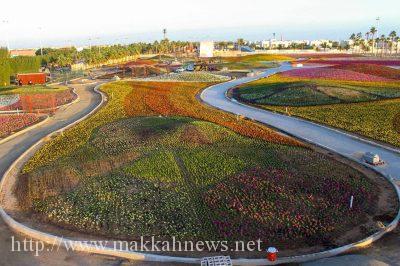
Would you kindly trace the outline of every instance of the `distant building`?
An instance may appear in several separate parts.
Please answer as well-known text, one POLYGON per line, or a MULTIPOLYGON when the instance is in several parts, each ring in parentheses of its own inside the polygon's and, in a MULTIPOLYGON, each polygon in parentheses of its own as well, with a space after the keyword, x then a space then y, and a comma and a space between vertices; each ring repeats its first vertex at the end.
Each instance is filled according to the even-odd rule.
POLYGON ((314 40, 312 41, 311 42, 311 46, 318 47, 316 48, 320 48, 325 44, 326 44, 326 48, 332 48, 333 43, 332 42, 331 40, 314 40))
POLYGON ((214 56, 214 42, 212 41, 204 41, 200 42, 200 49, 199 56, 202 57, 206 58, 210 58, 214 56))
POLYGON ((36 54, 36 50, 34 49, 18 49, 16 50, 10 50, 10 55, 11 57, 24 56, 35 56, 36 54))
POLYGON ((45 84, 47 80, 47 74, 45 73, 28 73, 24 74, 17 74, 16 76, 16 80, 17 84, 22 85, 30 85, 41 84, 45 84))

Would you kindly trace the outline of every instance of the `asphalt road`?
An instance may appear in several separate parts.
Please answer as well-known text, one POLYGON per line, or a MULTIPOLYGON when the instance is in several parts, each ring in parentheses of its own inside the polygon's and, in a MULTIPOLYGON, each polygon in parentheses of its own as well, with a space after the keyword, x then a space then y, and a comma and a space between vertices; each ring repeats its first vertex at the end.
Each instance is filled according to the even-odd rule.
POLYGON ((255 120, 278 129, 298 138, 317 145, 358 161, 363 163, 362 156, 367 152, 372 152, 378 154, 386 164, 379 166, 373 168, 383 174, 392 176, 400 185, 400 149, 391 149, 387 147, 383 147, 371 141, 364 139, 360 139, 353 135, 321 125, 297 118, 276 113, 241 104, 234 100, 228 99, 224 94, 232 87, 280 72, 291 69, 290 64, 285 64, 278 68, 270 69, 254 77, 248 77, 225 83, 215 85, 203 91, 201 98, 205 103, 228 112, 244 116, 255 120))

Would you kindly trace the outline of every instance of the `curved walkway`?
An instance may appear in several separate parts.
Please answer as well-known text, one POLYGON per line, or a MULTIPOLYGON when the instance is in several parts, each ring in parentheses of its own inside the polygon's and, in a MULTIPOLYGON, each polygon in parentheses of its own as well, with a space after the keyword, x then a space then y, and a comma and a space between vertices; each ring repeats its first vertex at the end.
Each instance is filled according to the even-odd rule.
POLYGON ((241 115, 273 127, 286 133, 310 143, 317 145, 359 162, 365 164, 362 159, 362 155, 367 152, 372 152, 378 154, 386 163, 381 166, 373 167, 373 169, 385 175, 393 178, 397 184, 400 184, 400 149, 386 147, 369 140, 363 139, 354 135, 301 119, 284 115, 261 109, 249 106, 227 98, 226 93, 230 88, 284 71, 291 69, 291 65, 285 64, 280 67, 268 70, 257 76, 240 79, 225 83, 215 85, 203 91, 200 97, 205 103, 228 112, 241 115))
MULTIPOLYGON (((50 133, 67 125, 77 120, 87 114, 97 106, 100 102, 101 96, 93 91, 95 84, 75 84, 73 85, 80 100, 69 106, 65 106, 56 111, 55 115, 46 120, 43 124, 19 135, 4 143, 0 144, 0 176, 1 178, 8 168, 18 157, 39 140, 50 133)), ((91 256, 87 254, 68 252, 61 249, 54 252, 43 252, 39 257, 30 252, 12 252, 12 236, 17 240, 23 240, 25 237, 13 232, 0 218, 0 265, 72 265, 109 265, 120 264, 121 260, 107 258, 102 256, 91 256)))

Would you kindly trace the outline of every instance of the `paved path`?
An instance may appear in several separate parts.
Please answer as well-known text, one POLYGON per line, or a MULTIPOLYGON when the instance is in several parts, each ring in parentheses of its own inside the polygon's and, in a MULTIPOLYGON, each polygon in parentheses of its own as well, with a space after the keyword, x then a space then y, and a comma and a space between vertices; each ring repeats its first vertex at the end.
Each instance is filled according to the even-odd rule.
POLYGON ((372 152, 378 154, 387 164, 374 168, 383 174, 389 175, 396 179, 400 183, 400 150, 393 150, 379 145, 369 141, 360 139, 352 135, 304 120, 248 106, 226 98, 225 94, 227 90, 235 86, 274 74, 277 72, 291 69, 290 65, 285 64, 278 68, 270 69, 257 76, 240 79, 225 83, 215 85, 203 91, 201 95, 201 99, 208 104, 215 107, 231 113, 243 115, 247 117, 271 126, 288 133, 298 138, 336 152, 340 154, 358 161, 362 163, 362 155, 366 152, 372 152))
MULTIPOLYGON (((0 145, 0 175, 1 177, 11 164, 26 150, 46 135, 71 123, 77 120, 85 115, 95 108, 100 102, 101 98, 98 94, 93 91, 94 85, 73 85, 79 97, 79 101, 67 107, 63 107, 56 111, 55 115, 46 121, 46 123, 12 139, 0 145)), ((18 240, 23 237, 11 231, 1 218, 0 221, 0 265, 93 265, 113 265, 116 261, 106 259, 99 257, 94 258, 85 254, 73 253, 62 250, 52 253, 46 252, 36 258, 33 253, 26 252, 12 252, 11 249, 12 242, 10 237, 15 236, 18 240)))

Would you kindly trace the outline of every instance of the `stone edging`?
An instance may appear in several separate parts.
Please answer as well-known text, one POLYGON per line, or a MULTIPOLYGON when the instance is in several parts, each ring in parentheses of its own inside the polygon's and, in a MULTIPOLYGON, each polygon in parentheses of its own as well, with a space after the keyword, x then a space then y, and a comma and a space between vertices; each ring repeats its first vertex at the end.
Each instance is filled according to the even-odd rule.
MULTIPOLYGON (((128 251, 117 250, 109 248, 96 246, 94 245, 60 237, 30 228, 18 222, 12 218, 0 206, 0 215, 9 226, 15 231, 28 236, 42 241, 51 245, 64 245, 73 246, 76 251, 80 251, 98 254, 114 256, 133 260, 137 260, 159 262, 200 263, 200 258, 178 257, 167 256, 128 251)), ((357 242, 333 249, 317 253, 295 256, 279 258, 276 262, 271 262, 265 259, 232 259, 233 265, 274 265, 284 263, 297 263, 315 260, 333 256, 358 249, 366 246, 381 238, 385 234, 395 229, 400 219, 400 211, 394 220, 382 230, 364 239, 357 242)), ((0 197, 5 188, 6 180, 15 176, 23 165, 25 161, 29 159, 40 146, 45 143, 45 140, 54 135, 60 133, 85 119, 99 109, 107 100, 105 94, 98 90, 101 85, 95 87, 96 92, 101 94, 102 100, 100 104, 88 114, 67 126, 51 133, 46 137, 40 140, 21 155, 9 168, 5 173, 0 184, 0 197)), ((386 177, 390 183, 394 186, 398 197, 400 200, 400 189, 391 178, 386 177)))

